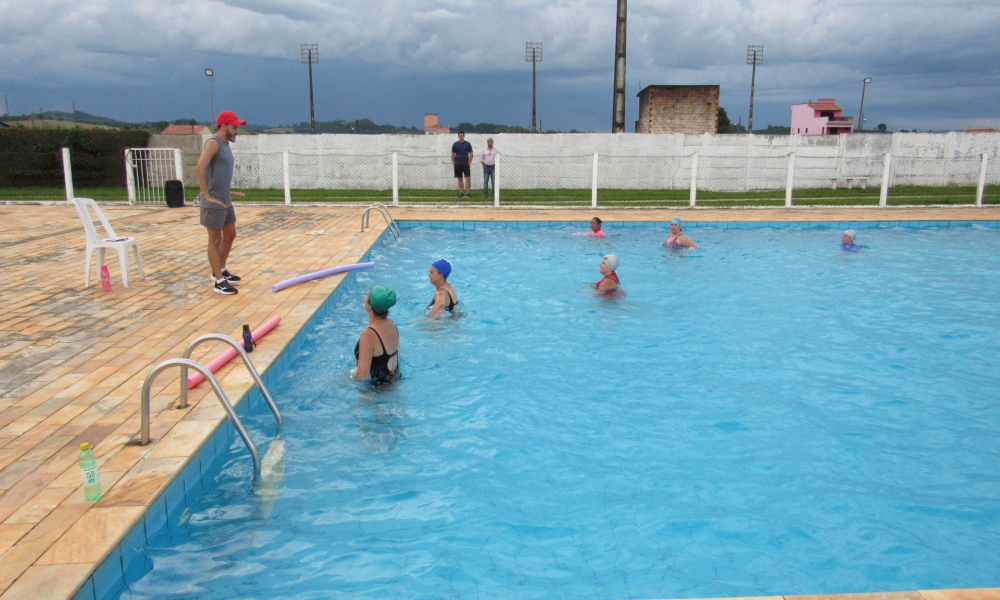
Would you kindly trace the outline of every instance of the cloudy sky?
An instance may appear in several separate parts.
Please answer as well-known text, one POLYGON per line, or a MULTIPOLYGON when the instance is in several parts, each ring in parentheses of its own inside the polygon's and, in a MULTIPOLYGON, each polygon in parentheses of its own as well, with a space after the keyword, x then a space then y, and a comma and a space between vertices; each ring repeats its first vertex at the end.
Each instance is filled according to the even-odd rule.
MULTIPOLYGON (((69 110, 74 99, 79 110, 125 120, 207 119, 210 109, 206 66, 215 69, 215 110, 232 109, 251 122, 275 125, 309 121, 308 74, 299 57, 300 42, 318 42, 321 60, 314 70, 317 120, 368 118, 380 123, 421 127, 424 112, 437 112, 445 126, 465 121, 529 125, 531 116, 531 70, 524 51, 525 41, 543 41, 545 58, 538 66, 538 113, 545 129, 610 131, 616 0, 0 0, 0 94, 6 94, 12 115, 42 110, 69 110)), ((639 84, 720 84, 721 102, 734 121, 747 122, 751 68, 744 63, 747 44, 764 44, 764 63, 757 71, 755 126, 789 125, 791 103, 835 97, 848 115, 858 115, 863 77, 872 76, 864 103, 868 127, 883 123, 894 129, 959 129, 1000 125, 1000 0, 630 0, 628 17, 627 130, 637 117, 639 84)))

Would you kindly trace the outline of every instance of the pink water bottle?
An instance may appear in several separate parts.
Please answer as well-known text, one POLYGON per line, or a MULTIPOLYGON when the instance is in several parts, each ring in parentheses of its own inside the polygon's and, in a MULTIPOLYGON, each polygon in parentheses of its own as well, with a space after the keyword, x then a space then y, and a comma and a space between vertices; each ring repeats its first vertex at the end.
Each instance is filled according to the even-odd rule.
POLYGON ((111 292, 111 285, 110 274, 107 265, 101 265, 101 276, 102 292, 111 292))

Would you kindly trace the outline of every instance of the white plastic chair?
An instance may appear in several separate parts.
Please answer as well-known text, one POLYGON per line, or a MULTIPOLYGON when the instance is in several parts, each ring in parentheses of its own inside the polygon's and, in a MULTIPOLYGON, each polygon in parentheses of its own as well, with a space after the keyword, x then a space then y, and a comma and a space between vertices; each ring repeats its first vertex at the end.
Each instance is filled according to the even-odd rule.
POLYGON ((138 246, 138 241, 136 237, 119 237, 112 228, 106 217, 93 199, 85 198, 74 198, 73 202, 76 207, 83 224, 86 234, 85 286, 89 288, 92 256, 95 249, 98 253, 98 265, 105 265, 105 249, 114 248, 118 253, 123 283, 126 288, 130 287, 128 249, 133 247, 140 278, 145 278, 138 246), (95 212, 103 227, 108 237, 104 238, 100 237, 94 222, 90 214, 89 208, 95 212))

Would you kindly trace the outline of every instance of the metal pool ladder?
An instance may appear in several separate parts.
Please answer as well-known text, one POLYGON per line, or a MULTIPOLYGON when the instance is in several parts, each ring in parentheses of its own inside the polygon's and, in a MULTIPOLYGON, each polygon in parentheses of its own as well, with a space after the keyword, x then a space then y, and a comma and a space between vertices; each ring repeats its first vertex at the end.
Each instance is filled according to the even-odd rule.
POLYGON ((245 351, 235 340, 220 334, 208 334, 195 339, 185 351, 184 358, 169 359, 157 365, 145 378, 141 392, 141 436, 139 441, 134 443, 142 446, 150 444, 150 390, 153 382, 158 374, 171 367, 177 366, 181 367, 181 393, 178 408, 187 408, 187 373, 189 368, 201 373, 210 384, 216 396, 249 450, 253 461, 254 469, 253 483, 256 485, 261 480, 261 461, 259 452, 238 415, 212 372, 202 364, 189 358, 194 347, 206 341, 223 341, 236 349, 262 392, 277 420, 279 428, 283 425, 283 419, 271 396, 245 351))
POLYGON ((398 226, 392 217, 388 207, 381 203, 373 203, 365 209, 362 215, 362 231, 369 229, 369 214, 372 209, 378 210, 382 215, 395 239, 399 239, 400 233, 398 226))

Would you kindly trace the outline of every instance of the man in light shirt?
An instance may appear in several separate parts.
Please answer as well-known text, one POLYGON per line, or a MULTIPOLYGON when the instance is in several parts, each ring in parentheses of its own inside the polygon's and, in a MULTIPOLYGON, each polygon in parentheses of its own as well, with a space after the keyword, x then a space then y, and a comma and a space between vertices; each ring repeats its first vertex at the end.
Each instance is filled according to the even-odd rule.
POLYGON ((495 179, 496 159, 499 154, 499 150, 494 147, 494 141, 491 136, 487 141, 487 148, 484 149, 481 156, 481 162, 483 167, 484 193, 484 197, 489 197, 490 181, 492 180, 495 193, 495 179))

